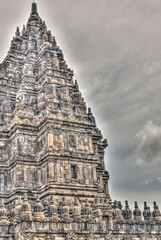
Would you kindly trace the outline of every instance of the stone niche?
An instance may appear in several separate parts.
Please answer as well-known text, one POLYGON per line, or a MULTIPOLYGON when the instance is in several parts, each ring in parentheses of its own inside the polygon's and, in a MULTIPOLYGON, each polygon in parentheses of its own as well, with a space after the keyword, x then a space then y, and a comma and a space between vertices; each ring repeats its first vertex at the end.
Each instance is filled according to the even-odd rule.
POLYGON ((49 133, 48 136, 48 147, 52 147, 54 150, 58 150, 62 148, 63 142, 63 135, 59 134, 57 134, 49 133))

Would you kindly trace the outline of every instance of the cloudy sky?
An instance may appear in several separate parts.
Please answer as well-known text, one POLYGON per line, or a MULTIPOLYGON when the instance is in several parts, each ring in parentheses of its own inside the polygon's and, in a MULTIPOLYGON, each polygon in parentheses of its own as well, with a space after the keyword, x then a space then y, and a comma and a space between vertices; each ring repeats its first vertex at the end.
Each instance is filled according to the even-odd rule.
MULTIPOLYGON (((129 199, 132 208, 134 201, 138 200, 141 206, 146 199, 149 205, 156 199, 161 208, 161 32, 160 28, 161 22, 161 0, 155 0, 44 0, 37 0, 38 7, 40 16, 45 20, 48 28, 56 38, 58 44, 63 51, 66 60, 68 64, 74 71, 87 105, 91 107, 97 121, 98 126, 102 131, 104 138, 108 139, 109 146, 106 152, 106 167, 110 173, 110 191, 112 199, 124 200, 129 199)), ((30 13, 31 0, 0 0, 0 61, 4 58, 9 48, 10 42, 15 32, 17 26, 21 27, 26 23, 30 13)))

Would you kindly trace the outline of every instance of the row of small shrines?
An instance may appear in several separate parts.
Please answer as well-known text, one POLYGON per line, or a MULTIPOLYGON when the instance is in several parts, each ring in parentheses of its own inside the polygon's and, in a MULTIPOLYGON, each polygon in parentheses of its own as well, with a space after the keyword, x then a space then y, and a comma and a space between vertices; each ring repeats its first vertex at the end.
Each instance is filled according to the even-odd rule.
MULTIPOLYGON (((46 216, 52 217, 53 215, 57 221, 59 219, 59 215, 63 217, 69 218, 71 220, 70 216, 77 217, 78 221, 78 216, 85 216, 89 219, 93 215, 95 215, 95 210, 99 209, 99 206, 103 204, 96 198, 95 202, 91 204, 86 200, 82 207, 77 198, 71 203, 62 198, 62 200, 59 204, 54 198, 54 196, 51 197, 48 208, 48 213, 44 212, 44 207, 38 196, 32 210, 30 203, 27 198, 27 194, 25 194, 22 202, 21 197, 17 199, 15 208, 11 209, 10 217, 13 218, 17 216, 24 220, 28 220, 30 221, 35 220, 39 220, 43 222, 47 220, 46 216), (33 218, 32 211, 34 216, 33 218)), ((120 201, 115 201, 112 205, 112 210, 108 210, 110 211, 110 217, 112 212, 112 219, 117 220, 125 220, 142 221, 142 214, 145 221, 152 220, 161 221, 161 214, 157 204, 154 201, 154 209, 151 213, 150 207, 147 207, 146 201, 144 204, 144 209, 143 213, 139 208, 137 202, 135 202, 135 208, 133 212, 129 207, 127 200, 125 203, 125 209, 122 209, 122 205, 120 201)), ((8 214, 3 200, 1 200, 0 209, 0 221, 4 216, 4 219, 7 219, 8 214)), ((103 214, 98 214, 101 215, 103 214)))
POLYGON ((125 209, 122 209, 122 205, 120 201, 114 201, 113 206, 113 219, 118 219, 131 220, 142 221, 143 219, 146 221, 154 220, 157 221, 161 221, 161 214, 158 206, 155 201, 154 204, 153 202, 154 208, 152 212, 150 209, 150 207, 148 207, 146 202, 144 202, 144 208, 143 213, 139 208, 137 202, 135 202, 134 211, 131 210, 128 204, 128 201, 125 201, 125 209))
POLYGON ((122 209, 122 202, 114 201, 110 210, 107 206, 105 201, 104 203, 98 198, 92 203, 87 200, 82 203, 75 196, 74 202, 68 201, 63 197, 61 201, 56 200, 53 195, 48 203, 47 209, 42 203, 38 195, 36 201, 32 207, 29 202, 26 193, 22 201, 20 196, 16 201, 15 206, 8 211, 5 205, 3 200, 1 200, 0 207, 0 225, 10 224, 10 220, 21 221, 32 221, 45 222, 49 221, 54 222, 61 222, 63 221, 67 223, 74 222, 95 222, 98 216, 99 220, 104 217, 108 217, 108 220, 122 224, 131 223, 131 224, 140 222, 141 223, 149 221, 161 222, 161 214, 159 210, 158 205, 154 201, 154 210, 151 212, 145 201, 144 205, 144 209, 143 213, 139 208, 137 202, 135 202, 135 207, 134 211, 130 210, 127 200, 125 203, 125 209, 122 209))
MULTIPOLYGON (((133 213, 130 209, 126 200, 125 209, 122 210, 122 206, 120 202, 115 201, 112 205, 112 209, 104 208, 103 203, 97 198, 93 203, 86 201, 82 204, 76 197, 72 203, 63 198, 58 204, 58 202, 53 195, 48 204, 48 211, 44 210, 44 207, 38 196, 32 207, 28 200, 26 193, 23 200, 22 200, 20 196, 16 202, 15 207, 10 210, 10 215, 3 201, 1 201, 0 208, 0 240, 1 238, 1 233, 6 234, 14 233, 18 231, 22 233, 31 234, 35 232, 50 234, 65 234, 66 237, 60 239, 79 240, 99 239, 103 240, 116 239, 122 240, 133 239, 141 240, 154 239, 161 239, 159 238, 161 231, 161 215, 157 205, 154 202, 154 210, 152 213, 145 203, 143 212, 144 222, 142 219, 142 213, 138 206, 136 201, 133 213), (78 238, 77 236, 83 236, 80 234, 84 234, 85 238, 78 238)), ((24 239, 21 235, 16 239, 22 240, 24 239)))

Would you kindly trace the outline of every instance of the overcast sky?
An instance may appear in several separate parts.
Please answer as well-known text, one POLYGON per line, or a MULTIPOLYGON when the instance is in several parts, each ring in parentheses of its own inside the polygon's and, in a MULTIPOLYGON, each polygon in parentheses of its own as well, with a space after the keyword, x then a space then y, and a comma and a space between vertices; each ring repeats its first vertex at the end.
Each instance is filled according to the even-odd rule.
MULTIPOLYGON (((102 131, 104 138, 108 139, 109 146, 106 152, 106 167, 110 174, 110 191, 112 200, 118 199, 123 201, 128 199, 132 208, 134 201, 138 200, 141 208, 143 201, 147 200, 149 206, 155 199, 161 208, 161 29, 161 0, 41 0, 37 0, 39 14, 46 22, 48 28, 56 38, 58 44, 63 51, 66 60, 68 64, 74 71, 87 105, 91 107, 96 119, 98 126, 102 131)), ((8 51, 11 39, 14 35, 17 26, 21 27, 26 23, 29 16, 32 0, 0 0, 0 60, 2 61, 8 51)))

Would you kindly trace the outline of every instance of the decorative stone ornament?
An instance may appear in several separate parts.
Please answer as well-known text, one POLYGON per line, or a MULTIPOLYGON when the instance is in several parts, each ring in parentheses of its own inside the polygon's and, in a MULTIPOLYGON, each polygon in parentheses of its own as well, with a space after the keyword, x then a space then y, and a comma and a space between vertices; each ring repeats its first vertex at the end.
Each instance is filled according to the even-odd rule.
POLYGON ((36 202, 34 206, 34 211, 33 215, 34 215, 33 219, 34 221, 43 222, 47 221, 46 217, 44 216, 43 207, 43 206, 39 198, 39 196, 37 196, 36 202))
POLYGON ((31 207, 29 203, 27 198, 27 194, 25 192, 24 197, 24 199, 22 204, 21 207, 20 216, 23 222, 24 221, 32 221, 32 216, 31 207))
POLYGON ((0 201, 0 226, 6 226, 10 225, 10 221, 9 223, 7 216, 7 211, 4 204, 4 200, 2 198, 0 201))

